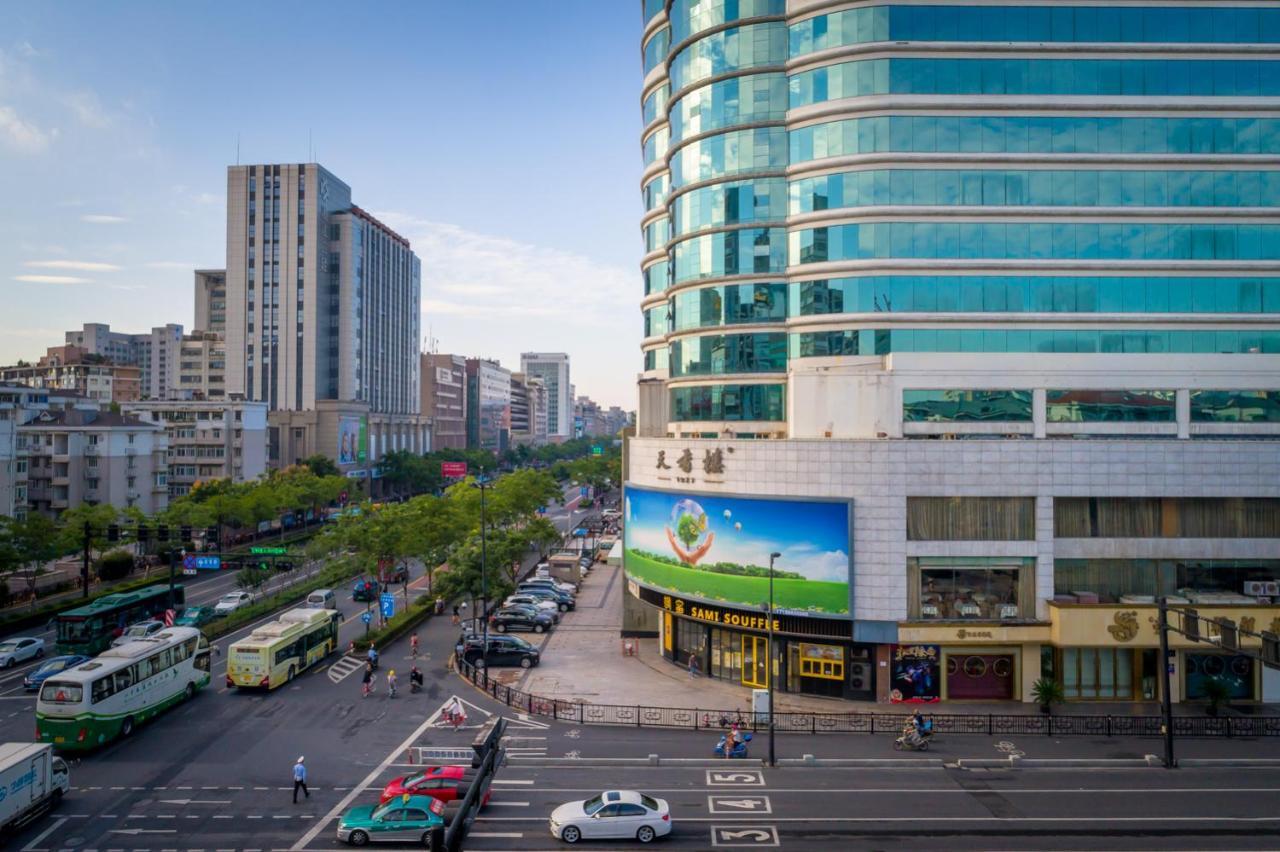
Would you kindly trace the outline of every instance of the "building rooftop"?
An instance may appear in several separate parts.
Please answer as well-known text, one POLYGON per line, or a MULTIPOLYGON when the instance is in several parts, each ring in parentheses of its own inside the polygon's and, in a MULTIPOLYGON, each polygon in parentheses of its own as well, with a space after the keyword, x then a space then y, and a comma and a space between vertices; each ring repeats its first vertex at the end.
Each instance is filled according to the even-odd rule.
POLYGON ((26 429, 107 428, 135 428, 141 430, 159 430, 159 426, 128 415, 107 411, 99 411, 79 409, 62 409, 42 412, 26 425, 26 429))
POLYGON ((357 206, 353 205, 348 211, 337 211, 340 212, 348 212, 357 217, 369 222, 387 234, 406 248, 410 248, 410 244, 408 240, 372 215, 357 206))

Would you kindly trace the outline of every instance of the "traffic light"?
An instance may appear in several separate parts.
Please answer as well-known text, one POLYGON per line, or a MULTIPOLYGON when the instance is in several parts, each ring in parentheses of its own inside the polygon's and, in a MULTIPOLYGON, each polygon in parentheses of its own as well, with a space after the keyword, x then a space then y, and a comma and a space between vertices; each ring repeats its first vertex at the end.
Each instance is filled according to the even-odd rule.
POLYGON ((1184 635, 1192 641, 1198 642, 1201 641, 1199 618, 1196 609, 1185 609, 1182 614, 1182 630, 1184 635))
POLYGON ((115 524, 110 524, 107 529, 107 542, 118 542, 120 537, 120 530, 119 526, 115 524))
POLYGON ((1262 634, 1262 657, 1264 664, 1274 668, 1280 668, 1280 636, 1274 633, 1265 630, 1262 634))
POLYGON ((168 542, 169 538, 169 531, 167 526, 163 525, 157 525, 155 532, 155 537, 158 542, 168 542))
POLYGON ((215 525, 210 527, 205 530, 205 536, 206 542, 217 542, 219 537, 219 529, 215 525))
POLYGON ((149 528, 143 524, 139 524, 136 529, 136 538, 139 543, 145 543, 149 541, 151 532, 149 528))
POLYGON ((190 541, 192 537, 192 527, 188 525, 180 526, 180 541, 190 541))
POLYGON ((1234 620, 1225 617, 1217 619, 1220 635, 1220 645, 1224 650, 1239 650, 1239 640, 1237 626, 1234 620))

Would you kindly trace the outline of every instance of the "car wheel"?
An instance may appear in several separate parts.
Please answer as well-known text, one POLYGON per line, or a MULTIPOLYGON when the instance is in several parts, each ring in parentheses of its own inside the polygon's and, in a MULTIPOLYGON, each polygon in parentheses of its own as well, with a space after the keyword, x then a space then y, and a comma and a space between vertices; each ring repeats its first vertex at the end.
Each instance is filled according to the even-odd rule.
POLYGON ((6 660, 4 665, 5 669, 12 668, 16 665, 16 657, 11 657, 6 660))
POLYGON ((568 605, 562 602, 559 606, 559 612, 568 612, 568 605))
POLYGON ((349 836, 348 841, 350 845, 359 847, 367 844, 369 840, 368 834, 363 831, 355 830, 349 836))
POLYGON ((532 660, 528 657, 522 657, 520 661, 520 667, 527 669, 532 667, 532 660))
POLYGON ((577 827, 571 825, 563 828, 561 832, 561 840, 570 844, 576 844, 581 838, 581 832, 577 827))
POLYGON ((45 654, 44 648, 38 648, 35 654, 36 658, 42 658, 45 654))
POLYGON ((123 737, 129 737, 133 731, 134 721, 132 716, 128 716, 123 720, 119 734, 123 737))
POLYGON ((652 842, 656 837, 656 832, 651 826, 645 825, 638 829, 636 837, 638 842, 645 844, 652 842))
POLYGON ((196 689, 193 683, 189 682, 185 688, 185 700, 190 701, 194 697, 196 693, 196 689))
POLYGON ((537 634, 543 633, 545 629, 543 625, 539 624, 535 624, 533 627, 533 631, 537 634))
POLYGON ((501 633, 506 632, 506 625, 502 623, 499 623, 494 626, 495 631, 501 633))

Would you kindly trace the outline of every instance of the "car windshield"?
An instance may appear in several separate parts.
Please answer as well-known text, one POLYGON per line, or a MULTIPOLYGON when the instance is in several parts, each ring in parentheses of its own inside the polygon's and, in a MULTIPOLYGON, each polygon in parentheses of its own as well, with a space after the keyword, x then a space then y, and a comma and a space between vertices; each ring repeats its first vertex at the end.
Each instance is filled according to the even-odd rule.
POLYGON ((529 650, 534 647, 531 643, 524 639, 519 637, 510 637, 509 640, 514 646, 523 650, 529 650))
POLYGON ((38 670, 37 674, 50 674, 61 671, 66 668, 71 661, 70 659, 54 659, 45 664, 38 670))
POLYGON ((583 802, 583 811, 589 816, 594 815, 604 804, 603 798, 600 794, 583 802))
POLYGON ((0 644, 0 653, 13 651, 17 649, 17 642, 4 642, 0 644))
POLYGON ((372 812, 371 817, 375 820, 381 820, 389 811, 396 810, 400 807, 400 800, 394 800, 378 807, 372 812))
POLYGON ((409 787, 415 785, 426 777, 426 773, 419 773, 408 776, 405 776, 402 782, 402 787, 409 787))
POLYGON ((231 594, 224 596, 221 600, 221 602, 226 603, 235 603, 239 602, 241 598, 239 594, 231 594))
POLYGON ((132 636, 145 636, 151 629, 150 625, 137 625, 129 628, 127 635, 132 636))

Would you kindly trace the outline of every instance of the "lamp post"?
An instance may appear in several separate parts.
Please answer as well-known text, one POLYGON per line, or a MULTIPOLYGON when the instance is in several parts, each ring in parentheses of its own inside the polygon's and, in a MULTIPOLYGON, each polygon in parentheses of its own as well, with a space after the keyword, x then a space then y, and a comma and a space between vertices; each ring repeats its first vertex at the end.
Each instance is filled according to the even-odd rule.
POLYGON ((484 678, 487 685, 488 626, 487 573, 486 500, 485 492, 489 482, 482 471, 477 474, 476 482, 472 485, 480 490, 481 498, 481 542, 482 546, 481 563, 481 591, 482 609, 481 613, 482 627, 482 657, 484 664, 484 678))
POLYGON ((769 599, 767 615, 767 627, 768 631, 767 674, 769 726, 769 763, 770 767, 776 767, 774 705, 774 683, 775 679, 773 662, 774 650, 774 561, 782 555, 776 551, 770 554, 769 577, 769 599))

